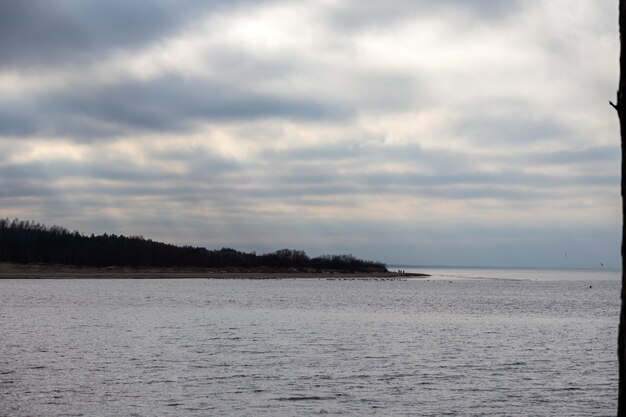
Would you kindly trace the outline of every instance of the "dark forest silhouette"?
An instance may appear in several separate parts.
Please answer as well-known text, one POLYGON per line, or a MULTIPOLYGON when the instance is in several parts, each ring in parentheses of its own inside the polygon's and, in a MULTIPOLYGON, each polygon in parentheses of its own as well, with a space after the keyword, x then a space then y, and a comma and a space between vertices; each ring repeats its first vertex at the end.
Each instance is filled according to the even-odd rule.
POLYGON ((326 255, 310 258, 302 250, 283 249, 267 254, 246 253, 230 248, 211 250, 202 247, 178 246, 155 241, 139 236, 127 236, 111 234, 85 236, 77 231, 72 232, 62 227, 56 226, 48 227, 42 224, 31 221, 0 219, 0 261, 19 263, 38 263, 104 267, 109 266, 147 267, 254 268, 294 268, 302 270, 336 270, 356 272, 374 272, 387 271, 383 263, 358 259, 351 255, 326 255))

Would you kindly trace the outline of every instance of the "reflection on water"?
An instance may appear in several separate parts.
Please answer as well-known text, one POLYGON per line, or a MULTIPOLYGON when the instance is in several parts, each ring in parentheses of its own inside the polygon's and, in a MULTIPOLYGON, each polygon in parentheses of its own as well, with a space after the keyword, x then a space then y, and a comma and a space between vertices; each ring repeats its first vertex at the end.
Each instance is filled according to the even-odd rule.
POLYGON ((616 404, 617 368, 615 350, 619 297, 618 281, 546 281, 442 280, 375 281, 267 280, 0 280, 0 415, 21 416, 76 415, 196 416, 215 415, 379 415, 590 416, 613 415, 616 404))

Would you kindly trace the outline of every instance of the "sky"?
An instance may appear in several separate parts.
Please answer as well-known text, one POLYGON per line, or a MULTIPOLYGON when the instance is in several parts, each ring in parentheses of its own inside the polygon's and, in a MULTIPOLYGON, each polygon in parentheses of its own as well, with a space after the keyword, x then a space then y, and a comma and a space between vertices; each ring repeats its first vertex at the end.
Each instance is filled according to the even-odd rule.
POLYGON ((619 76, 617 2, 592 0, 318 0, 314 1, 86 0, 8 0, 0 2, 0 217, 28 219, 83 232, 139 235, 170 243, 267 253, 282 248, 303 249, 310 255, 346 253, 391 264, 544 267, 619 267, 621 232, 619 124, 608 100, 614 100, 619 76))

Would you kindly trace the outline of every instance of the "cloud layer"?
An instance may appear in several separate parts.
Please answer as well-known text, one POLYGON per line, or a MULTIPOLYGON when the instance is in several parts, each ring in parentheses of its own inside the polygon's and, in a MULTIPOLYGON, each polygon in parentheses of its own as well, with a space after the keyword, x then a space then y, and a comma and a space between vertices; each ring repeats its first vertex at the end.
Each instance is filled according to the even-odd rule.
POLYGON ((619 134, 616 116, 606 102, 614 97, 618 74, 616 6, 592 2, 430 1, 235 2, 165 1, 117 2, 29 1, 4 1, 0 9, 0 216, 23 217, 92 232, 140 234, 171 242, 262 251, 291 246, 318 253, 346 252, 387 262, 460 265, 582 266, 619 265, 619 134))

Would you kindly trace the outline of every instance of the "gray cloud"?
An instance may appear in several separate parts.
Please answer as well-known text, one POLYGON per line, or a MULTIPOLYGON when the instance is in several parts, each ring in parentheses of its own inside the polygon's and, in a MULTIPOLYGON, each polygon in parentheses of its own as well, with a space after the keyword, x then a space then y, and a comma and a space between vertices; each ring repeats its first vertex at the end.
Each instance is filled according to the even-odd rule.
MULTIPOLYGON (((247 200, 252 205, 252 201, 275 200, 294 202, 304 199, 311 201, 330 196, 345 197, 368 194, 398 196, 418 192, 420 196, 434 198, 471 199, 494 198, 531 200, 550 196, 554 187, 560 186, 616 183, 616 178, 594 177, 557 178, 553 176, 532 176, 513 171, 498 174, 469 171, 453 175, 390 174, 385 172, 340 174, 341 167, 326 165, 322 171, 319 166, 306 168, 298 164, 291 164, 276 172, 272 172, 250 165, 243 167, 215 157, 199 154, 188 159, 186 173, 173 173, 156 166, 149 170, 124 158, 104 158, 87 162, 50 161, 44 162, 33 162, 0 166, 0 176, 4 179, 6 192, 13 195, 23 184, 48 182, 50 187, 25 187, 18 195, 24 195, 25 190, 32 190, 34 196, 48 195, 52 188, 61 194, 76 192, 80 194, 149 196, 177 201, 219 201, 232 208, 247 200), (54 185, 59 179, 74 178, 89 182, 83 186, 72 184, 67 189, 62 185, 54 185), (93 180, 116 181, 112 184, 97 184, 93 180), (249 180, 241 181, 246 172, 249 180), (236 174, 227 177, 221 174, 236 174)), ((278 159, 274 164, 279 165, 278 159)))
POLYGON ((585 165, 603 163, 617 164, 620 160, 621 154, 617 144, 614 146, 599 146, 576 150, 565 150, 527 153, 516 156, 512 154, 511 158, 514 159, 532 162, 538 164, 545 164, 564 165, 581 164, 585 165))
POLYGON ((522 2, 518 0, 451 0, 447 1, 413 0, 394 0, 382 2, 374 0, 353 0, 334 4, 327 12, 327 19, 335 27, 345 29, 368 29, 373 28, 384 30, 394 25, 419 16, 440 17, 444 16, 448 18, 455 16, 459 16, 469 23, 476 22, 501 22, 508 17, 514 15, 519 12, 522 2))
POLYGON ((43 133, 81 138, 107 137, 133 130, 164 131, 188 131, 193 129, 194 122, 242 120, 272 117, 300 119, 330 119, 349 116, 349 110, 331 102, 325 102, 315 97, 303 97, 257 92, 237 86, 201 79, 187 79, 171 76, 147 82, 129 81, 110 86, 98 86, 82 89, 46 92, 40 97, 23 97, 0 105, 0 120, 8 120, 7 124, 0 125, 0 135, 28 135, 43 133))
POLYGON ((159 181, 171 179, 175 176, 169 174, 142 169, 135 166, 129 165, 127 161, 119 160, 107 162, 101 161, 96 163, 92 162, 88 163, 80 163, 64 161, 44 162, 35 162, 9 165, 0 167, 0 174, 4 178, 37 179, 42 181, 60 179, 69 177, 86 178, 92 178, 108 180, 137 181, 159 181))
POLYGON ((567 27, 546 24, 554 13, 548 3, 501 0, 449 1, 406 0, 282 3, 278 9, 265 9, 256 2, 141 0, 137 2, 10 0, 0 3, 0 175, 0 215, 27 217, 84 231, 136 234, 178 243, 234 246, 248 251, 297 246, 315 253, 348 252, 385 261, 460 264, 554 264, 546 254, 571 244, 571 236, 559 235, 559 224, 593 247, 579 252, 589 261, 600 250, 607 254, 619 245, 619 154, 615 116, 606 103, 614 94, 608 67, 616 62, 617 48, 610 41, 614 6, 598 5, 591 24, 579 13, 590 6, 572 8, 567 27), (577 43, 583 40, 597 47, 591 52, 577 43), (282 15, 303 21, 279 21, 282 15))
POLYGON ((27 197, 29 198, 38 197, 53 196, 54 194, 53 190, 43 182, 39 181, 35 182, 24 178, 7 178, 0 181, 0 199, 27 197))
POLYGON ((616 174, 611 176, 603 175, 592 176, 582 175, 573 176, 555 175, 539 175, 525 174, 520 170, 507 170, 509 171, 491 172, 470 171, 451 175, 440 173, 433 175, 407 174, 393 174, 385 173, 365 176, 364 182, 368 184, 375 184, 380 186, 387 185, 397 187, 457 185, 516 186, 526 186, 538 189, 551 189, 566 186, 574 186, 595 185, 612 186, 619 183, 619 178, 616 174))
POLYGON ((530 100, 518 98, 514 99, 497 97, 499 98, 480 98, 480 106, 473 106, 469 103, 463 102, 454 119, 446 128, 456 136, 467 137, 480 144, 491 143, 505 143, 509 142, 518 144, 570 137, 576 135, 575 124, 567 124, 557 115, 546 111, 530 100))
POLYGON ((351 161, 360 164, 370 164, 374 166, 383 161, 415 167, 438 169, 445 167, 445 171, 471 169, 475 162, 468 155, 458 151, 425 149, 418 143, 411 143, 396 145, 384 145, 384 139, 364 133, 360 138, 340 138, 331 144, 293 148, 281 151, 271 150, 266 151, 262 156, 272 159, 279 159, 288 164, 300 166, 310 164, 347 162, 351 161))
POLYGON ((158 40, 183 28, 204 15, 238 7, 247 3, 257 4, 246 0, 228 1, 172 0, 142 0, 129 2, 122 0, 99 1, 95 0, 63 0, 51 2, 44 0, 8 0, 0 2, 0 68, 46 68, 74 62, 84 62, 101 57, 114 49, 132 49, 158 40))
POLYGON ((111 180, 118 181, 113 187, 122 186, 126 184, 137 184, 141 187, 149 187, 155 182, 167 186, 169 182, 184 180, 191 181, 200 181, 210 178, 215 180, 221 173, 239 172, 239 166, 235 162, 204 151, 196 150, 184 160, 187 162, 185 172, 174 172, 167 169, 168 162, 176 160, 179 155, 174 154, 174 158, 158 152, 147 152, 147 155, 158 155, 147 167, 130 157, 102 155, 98 156, 94 154, 92 158, 82 161, 71 161, 60 159, 45 161, 34 161, 19 163, 5 163, 0 166, 0 177, 7 181, 37 180, 42 182, 63 179, 71 177, 81 179, 111 180))
POLYGON ((463 122, 456 126, 459 132, 481 142, 497 142, 501 143, 509 141, 520 143, 529 143, 567 136, 570 131, 553 118, 536 115, 523 115, 512 113, 506 114, 483 114, 475 118, 471 115, 463 122))
POLYGON ((29 114, 27 107, 20 103, 10 102, 2 103, 0 98, 0 138, 3 136, 28 136, 33 134, 36 130, 33 118, 36 117, 32 114, 29 114))

